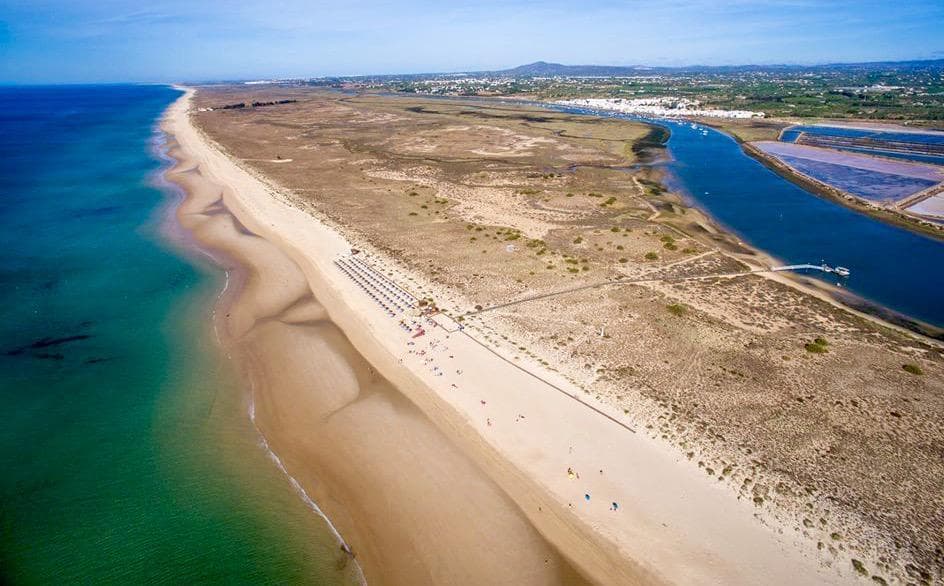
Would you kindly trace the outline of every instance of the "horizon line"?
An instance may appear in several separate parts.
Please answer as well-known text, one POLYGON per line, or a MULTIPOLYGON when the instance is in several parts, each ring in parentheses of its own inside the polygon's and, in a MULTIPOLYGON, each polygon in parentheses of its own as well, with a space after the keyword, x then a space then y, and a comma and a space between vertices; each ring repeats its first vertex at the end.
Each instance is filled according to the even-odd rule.
MULTIPOLYGON (((0 80, 0 87, 80 86, 85 85, 131 85, 220 84, 251 81, 284 81, 341 78, 361 78, 384 77, 438 75, 485 74, 507 73, 517 69, 539 64, 572 68, 653 69, 669 70, 738 68, 745 67, 794 68, 798 69, 819 67, 869 65, 890 65, 906 63, 923 63, 944 62, 944 57, 859 61, 808 62, 802 63, 772 62, 750 62, 712 65, 701 63, 693 63, 678 65, 657 65, 635 64, 624 65, 587 63, 581 64, 568 64, 552 61, 539 60, 501 69, 464 69, 445 71, 427 71, 384 73, 356 73, 309 75, 298 75, 271 77, 259 76, 243 78, 223 78, 180 81, 134 80, 86 81, 58 82, 54 81, 27 83, 4 80, 0 80)), ((612 75, 602 75, 599 77, 615 77, 612 75)))

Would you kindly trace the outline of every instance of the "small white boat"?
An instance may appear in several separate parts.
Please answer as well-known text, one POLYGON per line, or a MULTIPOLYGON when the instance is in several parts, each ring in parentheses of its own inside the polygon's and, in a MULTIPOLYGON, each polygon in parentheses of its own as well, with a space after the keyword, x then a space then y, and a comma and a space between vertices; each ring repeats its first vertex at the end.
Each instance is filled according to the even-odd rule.
POLYGON ((850 271, 847 267, 837 266, 834 270, 835 273, 842 277, 846 277, 850 275, 850 271))

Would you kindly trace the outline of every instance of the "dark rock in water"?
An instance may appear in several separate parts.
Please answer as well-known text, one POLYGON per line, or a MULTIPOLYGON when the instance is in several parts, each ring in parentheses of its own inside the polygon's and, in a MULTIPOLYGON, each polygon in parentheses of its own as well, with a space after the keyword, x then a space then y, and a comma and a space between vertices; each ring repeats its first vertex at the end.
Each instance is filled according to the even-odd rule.
POLYGON ((45 360, 58 360, 56 361, 62 360, 65 358, 63 354, 59 353, 36 353, 34 356, 37 358, 45 360))
POLYGON ((76 341, 80 341, 92 337, 86 334, 79 334, 81 335, 65 336, 66 337, 52 338, 46 337, 31 343, 28 347, 32 349, 37 349, 50 347, 76 341))
POLYGON ((79 334, 77 335, 58 337, 45 337, 37 340, 27 345, 11 349, 5 353, 9 356, 15 356, 23 354, 27 350, 37 350, 57 346, 68 343, 87 339, 93 336, 86 334, 79 334))
POLYGON ((94 358, 90 358, 85 360, 84 363, 89 365, 104 362, 111 360, 111 358, 101 357, 96 357, 94 358))

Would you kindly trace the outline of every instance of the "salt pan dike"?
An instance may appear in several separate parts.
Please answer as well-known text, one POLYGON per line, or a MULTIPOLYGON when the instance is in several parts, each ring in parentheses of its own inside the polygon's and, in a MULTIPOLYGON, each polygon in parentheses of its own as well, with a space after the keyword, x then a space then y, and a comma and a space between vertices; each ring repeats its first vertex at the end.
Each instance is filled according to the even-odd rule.
POLYGON ((944 169, 938 166, 880 158, 866 155, 785 142, 761 141, 752 145, 788 165, 792 170, 817 182, 845 193, 871 202, 906 209, 915 204, 923 204, 922 209, 934 210, 926 200, 939 200, 944 178, 944 169))
POLYGON ((925 163, 944 165, 944 132, 925 129, 917 129, 899 125, 859 122, 855 123, 823 123, 811 125, 790 126, 781 133, 780 141, 811 146, 815 146, 925 163))

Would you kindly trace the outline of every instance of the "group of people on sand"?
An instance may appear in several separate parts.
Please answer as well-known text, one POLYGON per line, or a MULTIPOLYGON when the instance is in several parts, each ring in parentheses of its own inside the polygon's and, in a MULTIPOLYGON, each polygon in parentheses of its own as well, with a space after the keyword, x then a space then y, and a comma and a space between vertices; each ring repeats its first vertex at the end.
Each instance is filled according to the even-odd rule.
MULTIPOLYGON (((441 354, 448 351, 448 346, 440 343, 440 340, 433 338, 428 341, 426 348, 422 349, 417 349, 417 342, 413 339, 409 340, 406 345, 408 349, 408 354, 412 354, 422 358, 424 366, 429 367, 434 376, 444 376, 445 372, 436 362, 436 357, 432 354, 437 353, 441 354)), ((411 324, 411 330, 425 332, 421 323, 414 321, 411 324)), ((436 324, 432 319, 427 317, 426 320, 429 326, 434 327, 436 324)), ((461 369, 456 369, 456 375, 462 375, 461 369)), ((451 383, 452 388, 458 388, 457 384, 451 383)), ((448 358, 454 358, 454 355, 448 354, 448 358)), ((448 334, 444 338, 449 339, 448 334)), ((401 357, 400 362, 404 360, 401 357)))
MULTIPOLYGON (((571 467, 567 467, 567 475, 569 479, 574 480, 579 480, 581 475, 571 467)), ((609 510, 613 511, 617 511, 619 509, 619 505, 616 501, 612 501, 610 505, 609 510)), ((591 499, 590 493, 584 493, 584 500, 588 503, 591 499)), ((603 474, 603 470, 601 468, 599 472, 602 477, 603 474)), ((571 452, 572 454, 572 447, 571 452)))

